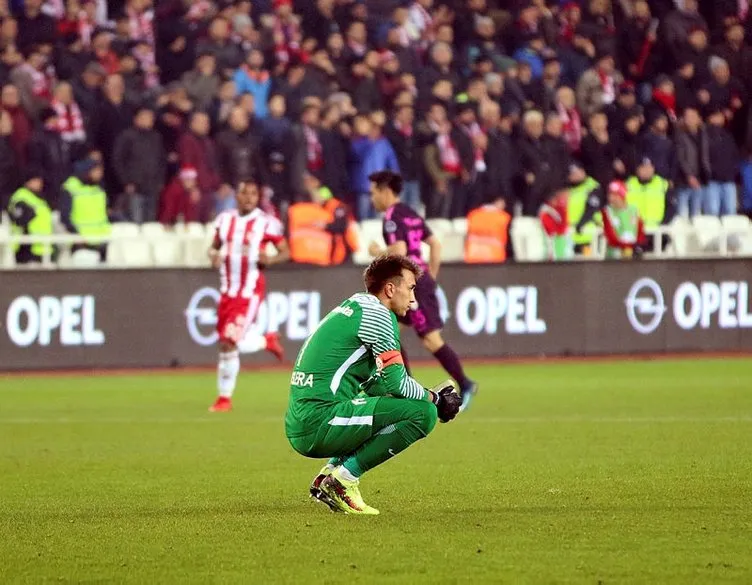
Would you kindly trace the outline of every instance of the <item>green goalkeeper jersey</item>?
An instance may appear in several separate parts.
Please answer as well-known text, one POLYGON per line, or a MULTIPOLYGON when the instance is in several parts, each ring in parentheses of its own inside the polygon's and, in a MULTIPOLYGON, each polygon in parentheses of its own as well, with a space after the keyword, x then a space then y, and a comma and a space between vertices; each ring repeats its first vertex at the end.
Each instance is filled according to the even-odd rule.
POLYGON ((419 400, 429 400, 428 393, 421 385, 408 375, 401 360, 399 334, 396 316, 371 294, 358 293, 343 302, 326 316, 300 349, 291 377, 289 406, 285 418, 287 437, 303 436, 314 432, 330 412, 331 408, 341 402, 354 400, 361 392, 371 396, 388 395, 419 400))

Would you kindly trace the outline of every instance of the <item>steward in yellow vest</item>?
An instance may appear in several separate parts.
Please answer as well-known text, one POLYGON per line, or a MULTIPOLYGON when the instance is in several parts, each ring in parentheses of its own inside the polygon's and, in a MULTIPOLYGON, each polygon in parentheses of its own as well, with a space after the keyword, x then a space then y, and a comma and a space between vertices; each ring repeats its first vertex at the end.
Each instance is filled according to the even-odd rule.
POLYGON ((654 228, 667 223, 667 204, 669 189, 669 181, 655 174, 655 168, 649 158, 643 158, 636 170, 636 175, 629 178, 626 183, 627 193, 627 203, 636 207, 646 228, 654 228))
POLYGON ((567 210, 568 223, 572 230, 572 241, 576 247, 583 247, 592 245, 593 237, 597 229, 597 225, 600 219, 599 212, 603 204, 603 191, 601 185, 594 179, 588 176, 580 164, 574 164, 570 167, 567 210))
POLYGON ((467 234, 465 244, 465 263, 504 263, 507 258, 507 248, 509 229, 511 218, 510 214, 505 210, 505 202, 503 198, 499 198, 494 201, 473 210, 467 215, 467 234))
MULTIPOLYGON (((50 236, 53 232, 52 210, 46 200, 41 197, 44 188, 43 175, 42 171, 32 169, 27 173, 24 185, 14 192, 9 201, 8 210, 12 224, 10 232, 14 235, 27 235, 50 236)), ((20 264, 35 262, 42 262, 45 256, 52 258, 54 250, 52 245, 48 243, 35 243, 33 244, 15 244, 14 249, 16 256, 16 262, 20 264)))
POLYGON ((313 264, 323 266, 342 264, 359 246, 355 224, 346 206, 334 198, 329 188, 321 185, 315 176, 309 174, 303 179, 311 200, 292 204, 288 211, 288 229, 291 260, 297 263, 313 264))
POLYGON ((85 243, 74 245, 73 250, 85 248, 99 251, 104 261, 106 254, 106 243, 101 241, 98 237, 110 235, 111 227, 108 215, 107 196, 100 184, 103 177, 102 162, 87 158, 76 163, 74 170, 75 174, 67 179, 63 184, 60 207, 62 220, 69 232, 81 235, 85 243))

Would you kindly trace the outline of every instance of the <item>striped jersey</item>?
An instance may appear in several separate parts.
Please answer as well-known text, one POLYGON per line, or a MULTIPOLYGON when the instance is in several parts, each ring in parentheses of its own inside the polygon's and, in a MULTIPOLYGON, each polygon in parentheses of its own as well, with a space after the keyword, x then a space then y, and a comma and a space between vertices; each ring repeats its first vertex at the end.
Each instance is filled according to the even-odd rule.
POLYGON ((283 238, 283 231, 281 221, 257 208, 245 215, 241 215, 235 210, 221 213, 215 220, 215 246, 219 246, 223 254, 223 261, 220 267, 220 291, 223 296, 234 298, 250 298, 256 294, 263 295, 264 279, 258 263, 260 254, 268 242, 277 245, 283 238))
POLYGON ((432 232, 422 217, 407 205, 400 202, 390 207, 385 214, 382 229, 382 234, 387 245, 391 245, 399 241, 405 242, 407 250, 406 255, 418 264, 423 270, 427 272, 427 265, 422 256, 422 243, 432 236, 432 232))
POLYGON ((286 420, 290 424, 305 420, 311 412, 323 407, 330 407, 333 403, 352 400, 361 392, 371 395, 389 395, 418 400, 426 399, 426 390, 408 374, 402 364, 397 317, 372 294, 358 293, 343 302, 326 316, 304 344, 297 357, 291 379, 290 403, 286 420))

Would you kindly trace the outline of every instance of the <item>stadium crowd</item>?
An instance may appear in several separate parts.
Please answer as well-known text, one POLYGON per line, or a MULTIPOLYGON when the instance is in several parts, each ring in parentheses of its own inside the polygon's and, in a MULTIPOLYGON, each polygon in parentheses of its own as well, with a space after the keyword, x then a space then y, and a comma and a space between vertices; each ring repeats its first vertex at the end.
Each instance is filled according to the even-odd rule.
MULTIPOLYGON (((477 211, 487 220, 520 214, 540 217, 546 232, 554 238, 574 226, 575 243, 587 244, 589 230, 606 206, 636 208, 644 225, 666 224, 675 215, 752 213, 752 115, 748 98, 752 89, 752 7, 748 0, 654 0, 587 0, 563 2, 539 0, 129 0, 0 0, 0 209, 11 209, 11 219, 28 232, 43 200, 72 233, 93 234, 106 221, 205 222, 234 205, 233 188, 250 175, 264 186, 263 206, 286 220, 294 203, 316 204, 332 215, 326 228, 346 235, 349 214, 361 220, 376 217, 369 198, 369 173, 383 169, 399 170, 405 181, 403 201, 434 218, 460 218, 477 211)), ((605 220, 606 233, 620 231, 605 220)))

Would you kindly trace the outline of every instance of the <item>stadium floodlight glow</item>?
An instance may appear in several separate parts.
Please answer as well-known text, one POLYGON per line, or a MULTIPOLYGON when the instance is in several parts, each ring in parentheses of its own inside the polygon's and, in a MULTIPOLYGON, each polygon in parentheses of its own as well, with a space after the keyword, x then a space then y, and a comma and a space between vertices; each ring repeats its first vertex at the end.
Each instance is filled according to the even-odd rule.
POLYGON ((626 310, 629 321, 634 330, 643 335, 648 335, 654 332, 660 324, 667 309, 662 289, 656 281, 648 277, 644 277, 635 282, 630 289, 625 300, 626 310))

